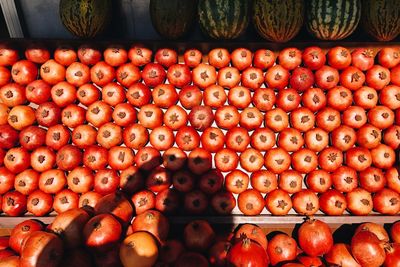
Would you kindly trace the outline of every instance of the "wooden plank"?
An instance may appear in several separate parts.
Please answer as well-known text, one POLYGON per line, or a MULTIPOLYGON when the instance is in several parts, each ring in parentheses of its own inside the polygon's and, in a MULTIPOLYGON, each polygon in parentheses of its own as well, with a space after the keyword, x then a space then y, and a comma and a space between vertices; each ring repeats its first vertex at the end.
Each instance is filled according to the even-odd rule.
MULTIPOLYGON (((268 226, 273 227, 292 227, 296 224, 301 224, 307 218, 304 216, 291 215, 283 216, 269 216, 267 215, 255 216, 234 215, 236 216, 175 216, 169 217, 171 224, 184 224, 197 219, 203 219, 208 221, 213 224, 237 225, 247 223, 253 223, 264 227, 268 226)), ((323 221, 332 226, 346 224, 357 224, 365 222, 373 222, 381 224, 390 224, 400 220, 400 216, 383 216, 379 215, 361 216, 353 216, 349 215, 337 216, 327 216, 319 215, 313 217, 319 220, 323 221)), ((46 224, 50 224, 54 220, 54 216, 44 217, 35 217, 31 216, 21 217, 8 217, 2 216, 0 219, 0 228, 3 228, 7 229, 12 228, 19 223, 28 219, 34 219, 42 221, 46 224)))

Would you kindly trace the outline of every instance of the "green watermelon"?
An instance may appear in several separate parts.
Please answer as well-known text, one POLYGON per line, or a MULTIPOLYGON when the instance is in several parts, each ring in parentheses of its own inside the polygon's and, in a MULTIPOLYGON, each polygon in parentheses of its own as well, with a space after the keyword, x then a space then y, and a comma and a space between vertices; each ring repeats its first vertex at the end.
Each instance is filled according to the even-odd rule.
POLYGON ((327 40, 339 40, 347 37, 354 32, 359 22, 361 14, 361 0, 306 0, 306 25, 309 32, 318 39, 327 40))
POLYGON ((185 35, 190 29, 193 24, 194 20, 196 16, 197 0, 150 0, 150 11, 151 19, 153 26, 160 35, 165 38, 170 39, 177 39, 185 35))
POLYGON ((59 7, 59 11, 61 20, 64 26, 73 34, 79 37, 89 38, 90 37, 94 37, 103 31, 106 27, 111 17, 112 12, 111 5, 111 0, 60 0, 59 7))
POLYGON ((397 37, 400 33, 400 2, 397 0, 364 0, 362 8, 362 25, 365 31, 374 38, 379 41, 388 41, 392 40, 397 37))
POLYGON ((203 32, 210 37, 216 39, 235 39, 245 32, 249 22, 249 9, 250 1, 246 0, 199 0, 198 11, 200 26, 203 32))
POLYGON ((296 36, 299 32, 303 24, 304 18, 304 0, 254 0, 253 7, 253 20, 255 28, 262 37, 270 41, 277 42, 287 42, 296 36))

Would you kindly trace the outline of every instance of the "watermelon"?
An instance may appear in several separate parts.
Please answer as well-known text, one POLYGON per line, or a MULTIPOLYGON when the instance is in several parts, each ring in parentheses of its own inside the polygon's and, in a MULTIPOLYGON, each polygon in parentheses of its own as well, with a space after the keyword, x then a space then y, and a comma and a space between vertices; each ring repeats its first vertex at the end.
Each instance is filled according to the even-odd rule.
POLYGON ((340 40, 345 38, 354 32, 360 20, 361 12, 361 0, 306 0, 306 25, 309 32, 318 39, 327 40, 340 40))
POLYGON ((304 18, 304 11, 305 9, 303 0, 254 0, 253 7, 253 20, 255 28, 262 37, 270 41, 283 43, 290 40, 298 34, 303 24, 304 18))
POLYGON ((111 5, 112 4, 111 0, 60 0, 59 7, 59 11, 61 20, 64 26, 73 34, 79 37, 89 38, 94 37, 100 33, 104 31, 111 17, 112 12, 111 5))
POLYGON ((249 11, 250 1, 246 0, 199 0, 198 9, 199 22, 203 33, 214 39, 235 39, 245 32, 249 22, 249 11))
POLYGON ((196 16, 197 0, 150 0, 150 13, 152 24, 156 31, 163 37, 169 39, 177 39, 183 37, 190 29, 193 24, 194 20, 196 16))
POLYGON ((379 41, 388 41, 392 40, 397 37, 400 33, 400 2, 397 0, 364 0, 362 8, 362 25, 365 31, 374 38, 379 41))

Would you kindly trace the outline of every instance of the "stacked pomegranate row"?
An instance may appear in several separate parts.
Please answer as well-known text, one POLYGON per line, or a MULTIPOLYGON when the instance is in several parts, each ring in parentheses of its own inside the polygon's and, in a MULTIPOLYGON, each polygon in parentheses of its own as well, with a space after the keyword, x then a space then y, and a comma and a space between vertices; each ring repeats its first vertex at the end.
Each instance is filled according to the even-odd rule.
POLYGON ((152 50, 135 45, 128 50, 119 46, 111 46, 102 51, 91 46, 82 46, 76 50, 72 48, 57 48, 52 55, 48 49, 37 47, 25 49, 24 60, 15 49, 4 46, 0 51, 0 165, 0 192, 4 214, 17 217, 27 211, 38 216, 46 215, 53 209, 59 213, 74 207, 94 204, 103 195, 121 190, 140 205, 169 213, 175 213, 181 201, 185 203, 185 213, 204 214, 210 198, 214 210, 221 214, 230 214, 238 201, 239 210, 245 215, 258 215, 266 208, 273 215, 286 215, 292 208, 300 214, 311 215, 320 210, 329 215, 341 215, 346 209, 356 215, 366 215, 374 210, 384 214, 394 215, 400 212, 400 182, 395 153, 400 143, 400 60, 398 48, 383 48, 377 55, 370 49, 356 49, 352 52, 342 47, 334 47, 325 54, 319 47, 310 47, 302 51, 296 48, 286 48, 277 54, 265 49, 253 52, 243 47, 230 52, 222 47, 208 52, 207 63, 200 51, 193 49, 185 51, 182 64, 178 64, 178 52, 166 48, 157 50, 153 61, 152 50))
POLYGON ((400 222, 393 223, 388 233, 383 226, 373 223, 363 223, 354 230, 345 232, 347 240, 339 240, 343 243, 334 243, 333 235, 327 224, 321 221, 309 218, 293 232, 295 239, 282 232, 267 233, 268 239, 262 229, 256 225, 248 224, 241 225, 228 234, 227 229, 215 231, 206 220, 195 220, 182 227, 175 227, 175 232, 170 231, 169 220, 157 210, 149 210, 135 217, 132 222, 133 210, 128 200, 119 194, 112 194, 102 198, 94 209, 87 208, 79 209, 75 208, 57 215, 52 223, 47 226, 40 221, 32 220, 23 221, 12 230, 10 236, 0 237, 0 265, 8 267, 51 267, 55 266, 70 267, 87 267, 91 266, 106 267, 147 267, 156 266, 195 267, 254 266, 258 267, 275 266, 295 267, 346 266, 397 267, 400 263, 400 222))

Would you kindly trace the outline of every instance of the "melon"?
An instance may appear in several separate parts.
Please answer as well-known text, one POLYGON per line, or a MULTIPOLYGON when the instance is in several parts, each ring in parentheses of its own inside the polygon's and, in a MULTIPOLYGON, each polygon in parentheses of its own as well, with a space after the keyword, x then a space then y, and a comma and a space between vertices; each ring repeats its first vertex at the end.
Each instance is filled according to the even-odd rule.
POLYGON ((112 12, 111 4, 111 0, 60 0, 59 6, 59 10, 61 21, 66 28, 73 34, 79 37, 88 38, 94 37, 104 31, 108 24, 110 20, 112 12))
POLYGON ((196 17, 197 0, 150 0, 150 13, 152 24, 156 31, 163 37, 167 39, 178 39, 186 35, 191 28, 196 17))
POLYGON ((200 26, 204 34, 215 39, 235 39, 245 32, 249 23, 249 11, 250 1, 246 0, 199 0, 198 9, 198 13, 200 26))
POLYGON ((397 37, 400 33, 400 2, 397 0, 364 0, 362 8, 362 25, 364 29, 368 34, 374 38, 379 41, 388 41, 392 40, 397 37))
POLYGON ((306 25, 309 32, 318 39, 325 40, 340 40, 345 38, 352 34, 357 27, 361 16, 361 0, 306 0, 306 25))
POLYGON ((254 0, 253 5, 253 23, 258 33, 264 38, 270 41, 283 43, 288 41, 295 37, 299 32, 303 24, 304 18, 304 11, 305 9, 303 0, 254 0))

